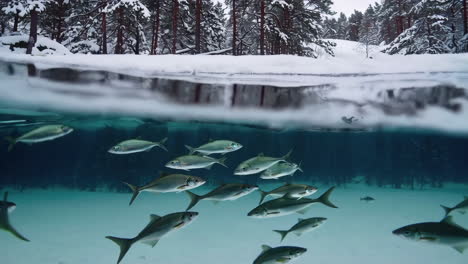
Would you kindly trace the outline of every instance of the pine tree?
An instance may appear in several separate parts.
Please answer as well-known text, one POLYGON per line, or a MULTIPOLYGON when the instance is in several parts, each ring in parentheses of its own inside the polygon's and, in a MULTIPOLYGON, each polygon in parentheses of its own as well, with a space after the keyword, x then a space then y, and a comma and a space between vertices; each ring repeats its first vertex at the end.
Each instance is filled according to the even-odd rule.
POLYGON ((358 41, 359 39, 359 30, 360 30, 363 17, 363 13, 359 11, 355 10, 353 14, 349 17, 349 26, 348 32, 349 36, 348 39, 352 41, 358 41))
POLYGON ((447 24, 449 20, 447 14, 448 2, 444 0, 421 0, 418 4, 414 6, 410 12, 415 19, 413 26, 406 30, 395 39, 384 52, 391 54, 399 53, 408 54, 422 54, 427 53, 431 54, 448 53, 452 51, 452 50, 449 44, 448 46, 451 29, 447 24))
POLYGON ((371 50, 370 50, 372 45, 378 45, 380 41, 379 40, 379 32, 377 24, 376 25, 377 20, 377 16, 374 7, 370 5, 366 10, 363 16, 360 27, 359 32, 359 42, 363 44, 366 53, 366 57, 369 58, 369 54, 371 50))

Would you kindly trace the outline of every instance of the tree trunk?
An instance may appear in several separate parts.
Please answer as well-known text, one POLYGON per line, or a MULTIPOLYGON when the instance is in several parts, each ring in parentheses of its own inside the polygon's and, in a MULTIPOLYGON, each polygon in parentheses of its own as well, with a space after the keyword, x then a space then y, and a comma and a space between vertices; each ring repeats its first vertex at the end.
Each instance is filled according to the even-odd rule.
POLYGON ((124 11, 122 7, 119 7, 118 12, 118 22, 117 37, 117 41, 115 49, 115 53, 118 54, 123 54, 123 32, 124 24, 123 26, 124 20, 124 11))
POLYGON ((173 6, 172 29, 173 32, 172 37, 172 54, 176 54, 177 34, 178 18, 179 4, 178 0, 173 0, 173 6))
POLYGON ((464 34, 468 34, 468 9, 467 11, 468 7, 467 0, 463 0, 463 16, 464 30, 464 34))
POLYGON ((235 57, 237 55, 236 44, 237 34, 236 9, 236 0, 232 0, 232 17, 233 31, 232 48, 232 52, 235 57))
POLYGON ((139 55, 140 47, 140 29, 139 25, 140 17, 140 11, 136 11, 136 29, 135 38, 136 42, 135 46, 135 54, 138 55, 139 55))
POLYGON ((265 45, 265 0, 261 0, 261 5, 260 24, 260 53, 261 55, 265 55, 265 49, 264 51, 265 45))
MULTIPOLYGON (((102 12, 102 49, 102 54, 107 54, 107 29, 106 12, 102 12)), ((107 4, 107 2, 105 0, 103 3, 103 9, 107 4)))
POLYGON ((32 52, 32 50, 36 43, 37 39, 37 34, 38 20, 39 20, 37 11, 34 9, 30 11, 31 20, 30 25, 30 33, 29 40, 27 48, 26 54, 31 54, 32 52))
POLYGON ((19 18, 19 11, 17 11, 14 17, 14 22, 12 31, 15 32, 19 31, 18 30, 19 18))
POLYGON ((201 53, 201 18, 202 4, 202 0, 196 0, 196 20, 195 39, 195 51, 197 54, 201 53))
POLYGON ((156 5, 156 11, 154 20, 153 29, 152 45, 151 52, 150 54, 155 55, 157 52, 158 43, 159 39, 159 35, 160 19, 160 2, 161 1, 157 0, 156 5))
POLYGON ((56 41, 59 43, 61 43, 62 39, 61 34, 62 36, 62 24, 64 24, 65 9, 63 5, 63 1, 61 1, 57 3, 58 5, 58 14, 56 32, 56 41))

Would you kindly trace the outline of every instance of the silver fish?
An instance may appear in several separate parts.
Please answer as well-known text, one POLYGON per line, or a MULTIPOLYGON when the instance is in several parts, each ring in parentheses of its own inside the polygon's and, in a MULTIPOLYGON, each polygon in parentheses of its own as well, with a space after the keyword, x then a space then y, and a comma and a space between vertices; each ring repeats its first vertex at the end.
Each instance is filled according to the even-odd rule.
POLYGON ((463 201, 459 203, 455 206, 451 208, 441 205, 441 207, 445 210, 446 216, 450 214, 450 213, 455 211, 461 213, 461 214, 465 214, 468 209, 468 196, 465 196, 463 201))
POLYGON ((213 164, 219 164, 225 167, 227 167, 225 164, 226 159, 225 157, 218 159, 206 156, 196 155, 184 155, 186 156, 181 156, 175 159, 168 162, 165 166, 169 168, 189 171, 191 169, 196 169, 203 168, 210 169, 213 164))
POLYGON ((281 197, 287 194, 288 194, 288 197, 300 199, 307 196, 314 194, 317 190, 317 188, 313 186, 302 184, 289 184, 289 183, 272 190, 267 192, 260 190, 261 194, 261 198, 259 203, 260 205, 267 196, 281 197))
POLYGON ((298 170, 302 172, 304 172, 303 171, 298 164, 294 163, 284 162, 279 162, 266 170, 261 174, 260 178, 265 179, 278 179, 282 177, 291 175, 291 176, 298 170))
POLYGON ((14 203, 8 201, 8 194, 9 193, 5 192, 3 201, 1 202, 0 203, 0 229, 4 230, 11 233, 12 234, 16 237, 24 241, 29 241, 29 240, 20 234, 11 224, 9 220, 9 213, 13 211, 16 206, 14 203))
POLYGON ((133 185, 125 182, 124 183, 132 190, 133 194, 129 204, 131 205, 138 195, 143 191, 156 193, 179 192, 189 190, 203 185, 206 181, 200 177, 180 174, 168 174, 162 173, 159 178, 158 178, 143 186, 139 187, 133 185))
POLYGON ((153 142, 144 140, 136 139, 126 140, 122 142, 119 143, 108 150, 109 153, 116 154, 128 154, 141 152, 148 151, 157 146, 158 147, 166 151, 168 151, 164 144, 167 140, 167 138, 165 138, 158 142, 153 142))
POLYGON ((316 199, 303 198, 298 200, 298 199, 288 197, 288 194, 280 198, 268 201, 259 205, 248 213, 248 216, 259 218, 266 218, 282 216, 291 214, 296 213, 304 213, 306 209, 310 206, 315 203, 321 203, 329 207, 339 208, 329 201, 329 197, 335 187, 331 187, 329 190, 316 199))
POLYGON ((262 252, 255 260, 252 264, 276 264, 289 263, 294 260, 295 260, 305 253, 308 250, 305 248, 289 246, 285 246, 273 248, 267 245, 262 245, 262 252))
POLYGON ((192 146, 185 145, 185 146, 189 151, 190 155, 196 152, 206 155, 215 154, 224 154, 238 150, 244 147, 240 144, 236 142, 228 140, 215 140, 195 148, 191 147, 192 146))
POLYGON ((311 231, 317 228, 323 224, 327 219, 328 218, 318 217, 311 217, 313 218, 309 218, 305 219, 299 218, 297 223, 287 230, 272 230, 275 232, 279 233, 281 236, 281 241, 283 241, 287 234, 292 233, 296 234, 298 236, 311 231))
POLYGON ((30 144, 42 142, 52 140, 66 135, 72 132, 74 129, 64 125, 46 125, 33 130, 15 139, 16 138, 7 137, 6 140, 10 142, 8 149, 8 151, 11 151, 16 143, 19 142, 30 144))
POLYGON ((194 206, 201 200, 211 200, 217 202, 221 201, 234 200, 249 194, 254 191, 258 189, 258 186, 251 185, 238 183, 233 183, 229 184, 224 184, 211 191, 204 195, 197 195, 189 191, 185 191, 189 196, 191 200, 190 204, 186 210, 190 210, 194 206))
POLYGON ((292 152, 292 150, 282 157, 277 158, 273 157, 269 157, 265 156, 261 153, 257 156, 249 159, 245 161, 238 165, 234 172, 235 175, 246 175, 255 174, 265 170, 282 161, 286 161, 289 157, 292 152))
POLYGON ((141 242, 145 244, 149 245, 153 247, 158 243, 161 238, 165 236, 169 233, 176 230, 188 225, 198 216, 198 212, 179 212, 166 215, 162 217, 152 214, 150 217, 150 221, 147 225, 138 235, 133 238, 121 238, 110 236, 106 236, 106 238, 111 240, 117 244, 120 248, 120 253, 118 259, 117 264, 121 261, 132 245, 137 242, 141 242))
POLYGON ((430 222, 414 224, 397 229, 392 232, 395 235, 411 240, 421 242, 426 242, 436 244, 445 245, 453 248, 462 254, 468 247, 468 230, 467 230, 453 222, 452 216, 447 216, 440 222, 430 222))

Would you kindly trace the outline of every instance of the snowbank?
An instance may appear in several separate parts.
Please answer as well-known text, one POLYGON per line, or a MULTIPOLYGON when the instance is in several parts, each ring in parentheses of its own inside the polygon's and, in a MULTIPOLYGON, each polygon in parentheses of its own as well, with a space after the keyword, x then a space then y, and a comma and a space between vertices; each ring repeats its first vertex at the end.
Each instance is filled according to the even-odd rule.
MULTIPOLYGON (((33 48, 32 55, 66 55, 71 54, 67 48, 55 41, 43 36, 38 36, 36 44, 33 48)), ((0 37, 0 52, 4 53, 25 54, 27 46, 29 39, 29 35, 13 35, 9 36, 0 37)))

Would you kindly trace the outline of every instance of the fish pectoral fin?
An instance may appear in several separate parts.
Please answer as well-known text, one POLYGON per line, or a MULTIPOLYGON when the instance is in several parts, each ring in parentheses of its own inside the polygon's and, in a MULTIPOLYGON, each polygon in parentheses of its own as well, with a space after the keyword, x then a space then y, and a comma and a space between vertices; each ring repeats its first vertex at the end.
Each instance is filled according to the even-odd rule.
POLYGON ((178 229, 184 226, 185 223, 183 222, 181 222, 175 225, 174 226, 173 228, 176 229, 178 229))
POLYGON ((302 215, 306 213, 308 209, 309 208, 307 208, 297 211, 297 213, 302 214, 302 215))
POLYGON ((427 241, 434 241, 438 239, 435 237, 420 237, 420 240, 427 241))
POLYGON ((205 169, 210 170, 213 166, 213 164, 210 165, 206 167, 205 168, 205 169))
POLYGON ((281 212, 275 211, 273 212, 268 212, 267 215, 273 215, 278 214, 281 212))
POLYGON ((189 186, 186 184, 184 184, 177 187, 178 190, 183 190, 187 187, 189 186))
POLYGON ((276 259, 276 262, 281 263, 286 263, 290 261, 292 259, 289 258, 284 257, 276 259))
POLYGON ((294 234, 299 237, 303 234, 299 232, 295 232, 294 234))
POLYGON ((458 246, 454 246, 453 248, 460 253, 463 254, 464 252, 468 247, 468 245, 462 245, 458 246))
POLYGON ((152 247, 153 247, 160 241, 158 240, 147 240, 149 241, 145 241, 141 242, 143 243, 152 247))

